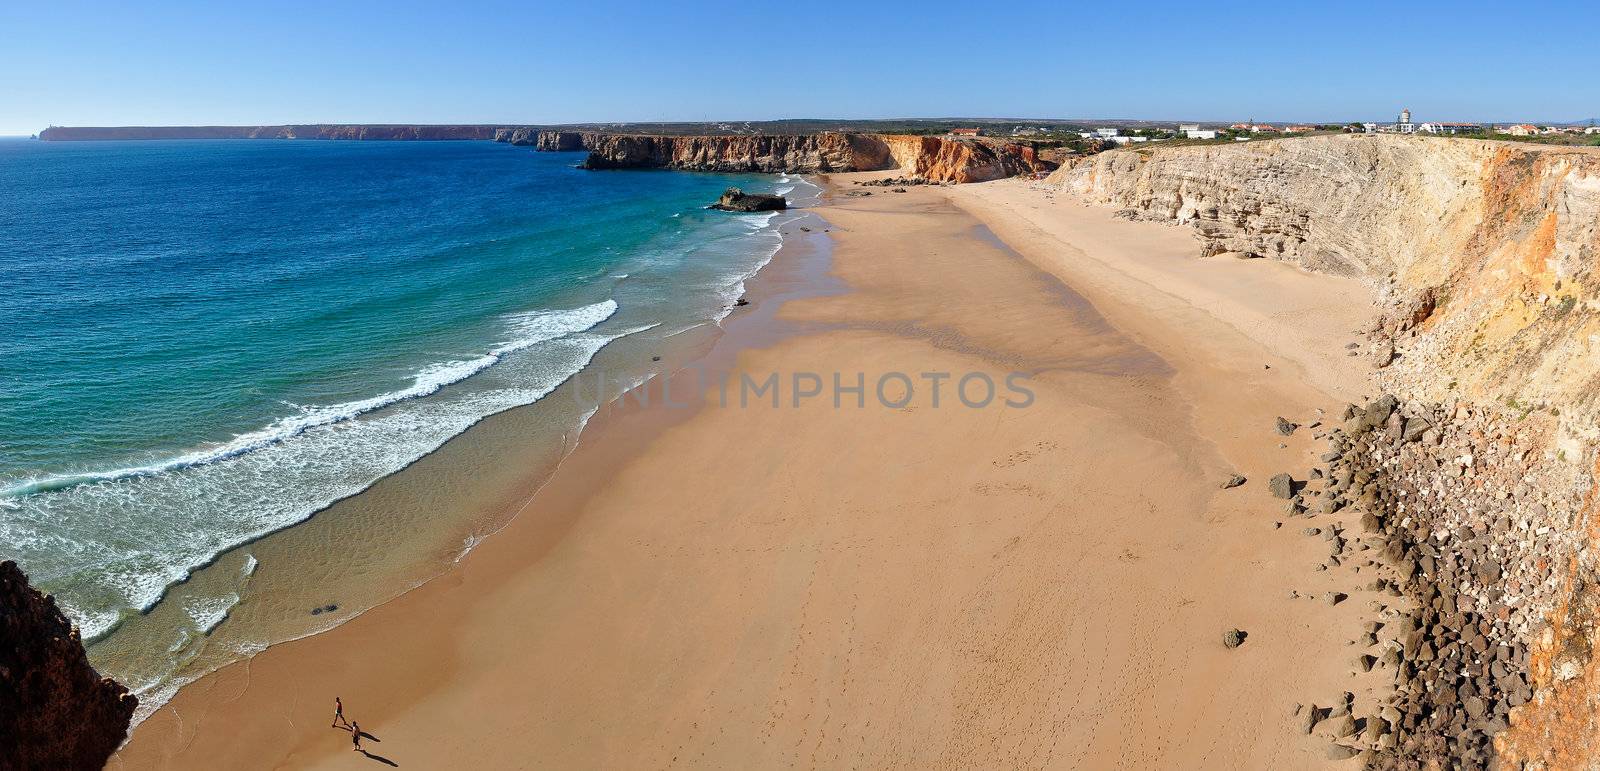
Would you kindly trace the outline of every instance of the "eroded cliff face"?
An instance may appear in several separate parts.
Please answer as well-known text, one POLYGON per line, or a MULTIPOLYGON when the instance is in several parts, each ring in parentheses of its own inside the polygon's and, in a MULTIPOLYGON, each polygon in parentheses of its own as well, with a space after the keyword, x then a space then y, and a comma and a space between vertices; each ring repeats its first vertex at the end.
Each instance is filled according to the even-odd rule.
POLYGON ((1099 154, 1056 172, 1049 179, 1088 199, 1128 210, 1129 215, 1195 227, 1205 254, 1235 253, 1291 261, 1308 269, 1365 277, 1394 308, 1390 331, 1399 334, 1402 354, 1391 371, 1415 396, 1436 399, 1465 395, 1488 401, 1564 405, 1584 414, 1567 423, 1574 436, 1564 448, 1575 454, 1597 436, 1592 425, 1600 381, 1600 276, 1594 274, 1600 251, 1600 151, 1468 140, 1375 136, 1346 136, 1099 154))
POLYGON ((1194 227, 1205 254, 1280 259, 1313 270, 1357 276, 1374 285, 1388 312, 1369 336, 1377 355, 1377 384, 1413 405, 1435 440, 1370 447, 1377 493, 1393 520, 1418 530, 1418 538, 1392 556, 1422 577, 1413 598, 1438 620, 1414 640, 1434 658, 1411 661, 1415 649, 1397 652, 1397 700, 1412 699, 1423 711, 1406 723, 1419 745, 1454 752, 1453 732, 1468 727, 1491 735, 1502 759, 1547 768, 1600 767, 1600 594, 1600 519, 1594 512, 1600 408, 1600 150, 1439 138, 1346 135, 1216 146, 1120 150, 1091 157, 1051 175, 1051 183, 1135 217, 1194 227), (1456 670, 1434 672, 1445 653, 1463 656, 1456 670), (1520 694, 1522 678, 1532 681, 1532 694, 1520 694), (1437 724, 1445 712, 1458 722, 1437 724))
POLYGON ((584 167, 593 169, 650 168, 728 172, 821 173, 899 169, 930 182, 976 182, 1054 169, 1056 164, 1041 158, 1032 145, 984 138, 931 137, 828 132, 810 135, 700 136, 667 136, 506 128, 495 136, 496 140, 546 151, 589 151, 584 167))
POLYGON ((123 740, 138 701, 123 686, 108 678, 101 678, 88 662, 79 635, 50 598, 33 589, 14 561, 0 562, 0 769, 100 769, 123 740))
POLYGON ((897 167, 908 174, 933 182, 967 183, 988 181, 1053 170, 1058 164, 1042 159, 1032 145, 987 138, 954 138, 934 136, 884 135, 883 139, 897 167))

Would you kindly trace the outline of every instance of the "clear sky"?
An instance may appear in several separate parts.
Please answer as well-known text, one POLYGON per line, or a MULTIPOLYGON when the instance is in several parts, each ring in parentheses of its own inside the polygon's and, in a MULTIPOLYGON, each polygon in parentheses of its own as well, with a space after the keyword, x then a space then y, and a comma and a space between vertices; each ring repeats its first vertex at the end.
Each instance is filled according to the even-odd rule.
POLYGON ((1250 2, 1115 0, 1096 2, 783 2, 458 2, 235 2, 0 0, 0 134, 29 134, 54 125, 165 125, 341 122, 532 123, 833 117, 1052 117, 1312 121, 1384 119, 1409 106, 1418 120, 1566 121, 1600 115, 1600 2, 1250 2))

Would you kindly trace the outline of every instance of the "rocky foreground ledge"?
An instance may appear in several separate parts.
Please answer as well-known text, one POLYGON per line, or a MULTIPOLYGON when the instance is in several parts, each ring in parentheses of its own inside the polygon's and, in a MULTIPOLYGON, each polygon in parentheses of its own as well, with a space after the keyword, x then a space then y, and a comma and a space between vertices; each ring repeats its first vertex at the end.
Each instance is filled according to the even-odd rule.
POLYGON ((89 664, 78 632, 55 605, 54 599, 35 590, 14 561, 0 562, 0 770, 65 769, 99 770, 124 739, 138 699, 114 680, 101 677, 89 664))

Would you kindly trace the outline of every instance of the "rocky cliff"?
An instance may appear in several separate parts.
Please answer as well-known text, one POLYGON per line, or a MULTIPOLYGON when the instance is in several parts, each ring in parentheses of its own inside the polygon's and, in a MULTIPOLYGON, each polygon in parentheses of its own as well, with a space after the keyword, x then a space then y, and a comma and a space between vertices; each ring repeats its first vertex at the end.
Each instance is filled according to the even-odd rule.
POLYGON ((884 135, 882 139, 887 145, 896 167, 909 174, 929 181, 962 183, 987 181, 1053 170, 1059 164, 1043 159, 1033 145, 990 138, 956 138, 937 136, 884 135))
POLYGON ((1581 414, 1566 422, 1572 436, 1564 448, 1574 455, 1599 435, 1590 424, 1600 385, 1600 309, 1600 275, 1594 274, 1600 251, 1600 150, 1466 140, 1380 136, 1347 136, 1102 153, 1054 173, 1049 179, 1093 201, 1126 209, 1127 215, 1194 227, 1205 254, 1231 253, 1290 261, 1309 269, 1365 277, 1404 320, 1391 313, 1390 332, 1400 334, 1402 353, 1393 370, 1416 395, 1435 399, 1466 395, 1486 401, 1568 405, 1581 414))
POLYGON ((1054 169, 1057 164, 1042 158, 1032 145, 993 139, 825 132, 803 135, 671 136, 527 129, 499 131, 496 140, 546 151, 589 151, 584 167, 593 169, 658 168, 702 171, 816 173, 898 169, 930 182, 976 182, 1054 169))
POLYGON ((14 561, 0 562, 0 769, 100 769, 123 740, 138 699, 110 678, 103 678, 88 664, 79 635, 50 598, 33 589, 14 561))
MULTIPOLYGON (((1600 419, 1600 151, 1446 138, 1346 136, 1107 152, 1054 172, 1048 182, 1134 217, 1193 227, 1205 254, 1280 259, 1310 269, 1360 277, 1376 288, 1387 313, 1369 336, 1378 386, 1401 397, 1381 439, 1364 438, 1344 461, 1366 488, 1362 502, 1394 541, 1384 548, 1421 621, 1394 653, 1399 743, 1448 766, 1477 758, 1467 735, 1491 736, 1502 760, 1556 769, 1600 766, 1600 656, 1600 518, 1594 514, 1600 419)), ((1403 751, 1388 758, 1404 766, 1414 761, 1403 751)))

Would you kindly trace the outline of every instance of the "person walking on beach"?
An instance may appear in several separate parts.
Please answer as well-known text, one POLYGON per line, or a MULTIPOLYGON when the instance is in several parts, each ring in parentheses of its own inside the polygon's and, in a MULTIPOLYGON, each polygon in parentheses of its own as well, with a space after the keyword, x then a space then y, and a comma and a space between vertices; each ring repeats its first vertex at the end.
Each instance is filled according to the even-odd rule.
POLYGON ((337 695, 335 701, 336 705, 334 719, 331 727, 339 727, 342 723, 347 729, 350 725, 343 714, 343 709, 342 700, 337 695))
POLYGON ((361 745, 361 737, 362 733, 358 722, 352 722, 351 727, 353 746, 353 750, 359 752, 363 751, 361 745))

